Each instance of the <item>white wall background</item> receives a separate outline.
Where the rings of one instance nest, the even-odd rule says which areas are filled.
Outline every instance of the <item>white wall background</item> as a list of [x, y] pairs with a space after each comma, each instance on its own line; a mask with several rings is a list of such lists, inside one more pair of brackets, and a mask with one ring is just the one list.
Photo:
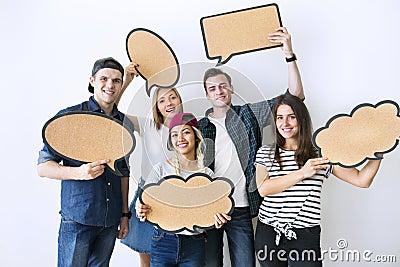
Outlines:
[[[1, 152], [2, 185], [0, 189], [1, 216], [0, 225], [0, 266], [56, 266], [58, 220], [60, 182], [38, 177], [36, 171], [37, 154], [42, 145], [41, 130], [44, 123], [61, 108], [81, 102], [89, 96], [86, 89], [92, 65], [97, 58], [113, 56], [126, 66], [129, 62], [125, 49], [125, 39], [130, 30], [140, 27], [148, 28], [162, 36], [172, 47], [181, 63], [207, 61], [199, 23], [201, 17], [270, 3], [266, 1], [225, 1], [217, 0], [187, 1], [67, 0], [38, 0], [34, 1], [0, 0], [1, 63], [0, 68], [2, 95], [0, 109], [2, 115]], [[301, 1], [277, 0], [284, 24], [292, 35], [306, 93], [306, 102], [312, 115], [315, 129], [321, 127], [333, 115], [350, 112], [357, 104], [365, 102], [375, 103], [381, 100], [390, 99], [400, 102], [400, 89], [398, 84], [400, 55], [400, 3], [396, 0], [369, 0]], [[346, 239], [349, 250], [372, 251], [372, 257], [379, 255], [397, 255], [397, 264], [386, 263], [381, 266], [398, 266], [400, 261], [398, 191], [400, 184], [398, 169], [400, 154], [399, 148], [386, 156], [381, 168], [371, 188], [366, 190], [355, 188], [332, 177], [324, 184], [322, 249], [338, 249], [336, 242], [342, 238]], [[287, 84], [286, 64], [279, 48], [233, 57], [227, 65], [241, 72], [255, 83], [267, 97], [282, 93]], [[118, 242], [110, 266], [137, 266], [137, 255]], [[120, 106], [121, 111], [126, 111], [134, 94], [145, 82], [139, 78], [134, 81]], [[332, 260], [325, 260], [325, 266], [365, 266], [365, 262], [358, 263]], [[367, 266], [378, 266], [378, 263], [369, 262]]]

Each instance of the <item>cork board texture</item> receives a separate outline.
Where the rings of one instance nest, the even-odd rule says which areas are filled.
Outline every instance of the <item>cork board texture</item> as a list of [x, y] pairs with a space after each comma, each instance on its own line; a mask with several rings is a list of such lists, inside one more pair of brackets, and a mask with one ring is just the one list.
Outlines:
[[183, 230], [187, 230], [191, 232], [196, 232], [196, 229], [210, 229], [214, 227], [214, 215], [217, 213], [223, 213], [230, 214], [233, 210], [234, 205], [232, 196], [233, 192], [233, 185], [231, 181], [225, 178], [219, 178], [213, 179], [207, 175], [202, 173], [195, 173], [186, 180], [179, 176], [173, 175], [165, 177], [158, 182], [146, 185], [139, 196], [141, 203], [150, 205], [151, 211], [147, 216], [147, 221], [170, 233], [175, 233]]
[[279, 10], [277, 4], [270, 4], [261, 6], [220, 14], [204, 17], [200, 21], [207, 58], [212, 60], [218, 59], [219, 64], [225, 64], [235, 55], [257, 51], [280, 46], [269, 42], [268, 38], [268, 34], [274, 32], [277, 28], [282, 26]]
[[80, 112], [68, 112], [54, 117], [45, 123], [42, 132], [42, 136], [46, 145], [57, 154], [63, 157], [87, 163], [105, 159], [109, 159], [110, 161], [107, 166], [117, 175], [122, 175], [115, 167], [117, 161], [122, 160], [134, 150], [135, 146], [135, 138], [127, 128], [125, 128], [121, 122], [99, 113], [78, 111]]
[[329, 120], [325, 126], [317, 130], [313, 136], [313, 144], [317, 147], [320, 156], [327, 157], [332, 164], [337, 164], [343, 167], [355, 167], [360, 165], [368, 159], [380, 159], [375, 155], [378, 153], [387, 153], [395, 149], [399, 142], [398, 139], [400, 135], [400, 127], [399, 106], [396, 102], [389, 100], [385, 100], [374, 105], [367, 103], [361, 104], [355, 107], [349, 115], [345, 114], [340, 114], [333, 117]]
[[138, 28], [133, 30], [128, 34], [126, 42], [126, 48], [130, 61], [138, 64], [137, 71], [142, 78], [146, 80], [146, 92], [149, 97], [151, 88], [155, 86], [163, 88], [169, 88], [175, 86], [179, 79], [180, 71], [178, 60], [173, 50], [163, 38], [150, 30], [142, 28]]

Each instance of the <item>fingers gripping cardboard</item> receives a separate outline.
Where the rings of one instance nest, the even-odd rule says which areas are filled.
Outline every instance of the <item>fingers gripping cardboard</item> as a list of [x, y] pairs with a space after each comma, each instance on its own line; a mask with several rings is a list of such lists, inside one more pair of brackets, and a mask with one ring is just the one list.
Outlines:
[[378, 159], [375, 153], [387, 153], [393, 150], [397, 146], [400, 133], [400, 127], [399, 106], [395, 101], [386, 100], [374, 105], [366, 103], [359, 105], [353, 109], [350, 115], [342, 114], [337, 115], [331, 118], [324, 127], [317, 130], [313, 136], [313, 141], [319, 151], [320, 156], [327, 157], [333, 164], [337, 164], [343, 167], [355, 167], [362, 164], [366, 159]]
[[224, 64], [230, 60], [233, 56], [241, 54], [281, 46], [269, 42], [268, 38], [268, 34], [273, 32], [282, 25], [278, 7], [275, 3], [261, 6], [211, 16], [203, 17], [200, 21], [204, 44], [206, 49], [207, 58], [212, 59], [218, 59], [219, 64]]
[[108, 167], [118, 175], [122, 175], [115, 167], [115, 163], [131, 153], [135, 147], [135, 139], [130, 130], [124, 127], [122, 123], [118, 121], [99, 113], [78, 111], [80, 112], [70, 112], [55, 116], [44, 125], [42, 132], [43, 139], [46, 145], [57, 154], [63, 157], [87, 163], [105, 159], [109, 159]]
[[233, 185], [231, 181], [225, 178], [221, 178], [213, 179], [207, 175], [202, 173], [197, 173], [192, 175], [186, 180], [179, 176], [173, 175], [165, 177], [157, 184], [149, 184], [144, 187], [139, 197], [141, 202], [150, 206], [152, 211], [147, 215], [147, 220], [168, 232], [174, 233], [186, 230], [194, 232], [198, 229], [209, 229], [214, 227], [214, 215], [217, 213], [223, 213], [230, 214], [233, 210], [233, 201], [232, 197], [233, 191]]

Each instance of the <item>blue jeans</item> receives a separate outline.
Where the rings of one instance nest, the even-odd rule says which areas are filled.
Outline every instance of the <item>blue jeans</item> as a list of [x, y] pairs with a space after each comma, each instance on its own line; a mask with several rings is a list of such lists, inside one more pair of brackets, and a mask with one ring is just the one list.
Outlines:
[[109, 227], [88, 226], [80, 224], [65, 218], [61, 218], [58, 240], [58, 267], [91, 266], [109, 266], [109, 262], [113, 251], [117, 235], [118, 225]]
[[150, 265], [153, 267], [168, 267], [172, 266], [189, 267], [200, 267], [204, 266], [205, 234], [189, 235], [169, 234], [160, 229], [154, 228], [154, 232], [152, 237]]
[[207, 267], [216, 267], [223, 266], [223, 233], [226, 232], [228, 242], [231, 264], [233, 267], [237, 266], [240, 267], [244, 266], [249, 267], [255, 266], [254, 237], [250, 212], [249, 208], [235, 208], [231, 217], [232, 219], [220, 229], [216, 229], [208, 231], [207, 232], [206, 251], [205, 262]]
[[288, 240], [282, 233], [278, 247], [275, 243], [276, 232], [272, 226], [262, 223], [258, 220], [256, 232], [255, 245], [257, 258], [261, 267], [285, 267], [289, 266], [298, 267], [322, 267], [320, 240], [320, 234], [321, 230], [320, 226], [316, 226], [307, 228], [292, 229], [296, 232], [297, 239]]

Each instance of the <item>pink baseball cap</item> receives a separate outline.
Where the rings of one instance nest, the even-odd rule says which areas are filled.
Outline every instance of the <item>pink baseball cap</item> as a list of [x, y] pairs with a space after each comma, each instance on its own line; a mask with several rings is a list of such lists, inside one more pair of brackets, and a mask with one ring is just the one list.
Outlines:
[[169, 133], [173, 127], [180, 125], [187, 125], [198, 128], [198, 122], [195, 116], [191, 113], [179, 113], [175, 115], [174, 116], [171, 121], [169, 127]]

